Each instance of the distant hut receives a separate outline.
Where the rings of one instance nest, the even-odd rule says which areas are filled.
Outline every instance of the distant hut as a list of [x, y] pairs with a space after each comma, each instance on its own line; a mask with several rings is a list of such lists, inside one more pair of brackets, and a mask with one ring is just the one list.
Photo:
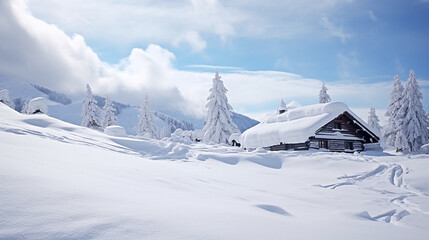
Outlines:
[[48, 110], [47, 103], [44, 97], [37, 97], [35, 98], [30, 100], [26, 106], [23, 112], [27, 113], [28, 114], [36, 114], [38, 113], [47, 114]]

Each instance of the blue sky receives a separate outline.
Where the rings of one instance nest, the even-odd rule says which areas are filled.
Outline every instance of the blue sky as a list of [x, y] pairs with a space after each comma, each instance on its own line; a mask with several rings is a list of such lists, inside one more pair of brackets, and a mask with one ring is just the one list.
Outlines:
[[[143, 94], [149, 94], [157, 108], [181, 109], [190, 114], [203, 115], [205, 102], [214, 72], [213, 66], [218, 66], [229, 92], [230, 102], [236, 110], [256, 117], [274, 110], [282, 97], [288, 102], [295, 100], [304, 105], [317, 102], [317, 95], [322, 81], [326, 82], [333, 100], [345, 102], [355, 109], [368, 109], [371, 105], [382, 111], [386, 106], [391, 83], [395, 74], [399, 74], [404, 83], [408, 77], [408, 70], [412, 68], [421, 84], [425, 108], [429, 103], [429, 0], [370, 1], [344, 0], [301, 0], [273, 1], [239, 0], [231, 1], [211, 0], [143, 1], [83, 0], [70, 1], [54, 0], [5, 0], [1, 5], [3, 11], [12, 14], [4, 19], [16, 25], [15, 33], [0, 28], [0, 37], [10, 42], [9, 47], [21, 53], [13, 58], [26, 61], [37, 53], [42, 64], [38, 68], [29, 66], [25, 74], [14, 72], [11, 61], [4, 61], [7, 66], [0, 70], [2, 74], [41, 84], [71, 94], [84, 89], [85, 82], [89, 82], [99, 94], [110, 95], [114, 99], [137, 104]], [[11, 59], [7, 51], [0, 52], [0, 57]], [[57, 70], [45, 67], [54, 62], [58, 64]], [[176, 104], [169, 103], [167, 97]], [[44, 78], [33, 78], [40, 75]]]
[[[159, 44], [176, 54], [175, 66], [182, 69], [194, 64], [215, 65], [240, 67], [249, 70], [276, 70], [297, 73], [307, 77], [316, 78], [326, 81], [352, 80], [367, 81], [391, 80], [396, 73], [406, 77], [409, 69], [413, 68], [420, 78], [429, 80], [429, 25], [429, 1], [351, 1], [338, 7], [332, 6], [333, 11], [329, 12], [329, 16], [322, 13], [319, 17], [311, 17], [311, 21], [302, 23], [302, 29], [309, 28], [309, 32], [303, 31], [290, 36], [274, 33], [269, 33], [251, 36], [249, 34], [229, 36], [223, 41], [219, 35], [210, 33], [202, 33], [201, 37], [207, 42], [204, 50], [197, 52], [192, 51], [191, 47], [184, 45], [176, 46], [168, 42], [147, 39], [134, 41], [123, 45], [110, 43], [104, 39], [95, 37], [86, 38], [88, 43], [100, 56], [104, 61], [115, 63], [121, 59], [128, 56], [132, 48], [138, 47], [143, 48], [152, 43]], [[281, 19], [272, 19], [272, 21], [279, 20], [278, 25], [282, 25], [282, 20], [286, 22], [291, 20], [286, 16]], [[272, 30], [288, 32], [287, 22], [285, 28], [279, 27]], [[266, 15], [276, 7], [275, 1], [267, 10]], [[328, 23], [334, 30], [326, 26], [323, 19], [327, 19]], [[345, 36], [335, 36], [335, 29]], [[300, 23], [296, 23], [292, 27], [301, 28]], [[318, 15], [316, 11], [308, 13]]]

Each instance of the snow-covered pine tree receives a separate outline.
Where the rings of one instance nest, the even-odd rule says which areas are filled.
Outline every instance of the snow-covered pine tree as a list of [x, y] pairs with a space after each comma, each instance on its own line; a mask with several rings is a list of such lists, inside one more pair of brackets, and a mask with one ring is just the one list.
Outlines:
[[213, 87], [209, 90], [210, 94], [207, 99], [208, 101], [206, 105], [207, 110], [207, 114], [205, 120], [205, 125], [203, 129], [203, 142], [208, 143], [228, 143], [229, 136], [233, 133], [239, 132], [238, 128], [231, 118], [232, 114], [232, 108], [228, 101], [226, 94], [227, 90], [224, 86], [218, 71], [216, 69], [215, 77], [213, 80]]
[[381, 131], [381, 127], [379, 123], [379, 119], [377, 115], [374, 107], [371, 107], [370, 110], [368, 117], [368, 125], [374, 129], [378, 131], [379, 134]]
[[414, 71], [410, 69], [408, 81], [405, 83], [404, 96], [401, 102], [401, 106], [399, 110], [399, 115], [404, 116], [403, 119], [401, 129], [405, 138], [405, 142], [409, 145], [401, 150], [414, 152], [419, 150], [422, 145], [428, 142], [429, 138], [428, 129], [428, 123], [423, 106], [421, 101], [422, 97], [423, 97], [418, 84], [416, 80]]
[[[400, 130], [402, 124], [403, 116], [399, 116], [399, 111], [403, 97], [404, 93], [404, 89], [401, 83], [400, 79], [397, 74], [394, 78], [392, 91], [389, 96], [389, 101], [387, 109], [385, 116], [389, 118], [387, 124], [383, 130], [383, 137], [387, 146], [396, 147], [395, 142], [396, 144], [396, 138], [398, 134], [399, 128]], [[399, 144], [402, 145], [404, 144]]]
[[87, 127], [95, 129], [99, 129], [101, 128], [100, 115], [100, 110], [97, 105], [97, 103], [92, 94], [92, 92], [91, 88], [88, 83], [86, 86], [87, 90], [86, 92], [86, 96], [83, 103], [82, 112], [82, 121], [81, 125], [85, 127]]
[[322, 87], [319, 93], [319, 103], [326, 103], [331, 102], [331, 99], [328, 93], [327, 92], [328, 88], [325, 85], [323, 81], [322, 86]]
[[282, 109], [286, 109], [286, 105], [284, 101], [283, 100], [282, 98], [280, 105], [281, 110]]
[[9, 95], [9, 91], [6, 89], [1, 89], [0, 92], [0, 102], [8, 106], [13, 109], [14, 109], [14, 103], [10, 100]]
[[280, 106], [278, 110], [278, 113], [281, 114], [287, 111], [287, 107], [283, 100], [284, 99], [281, 99]]
[[28, 114], [28, 101], [24, 102], [24, 104], [21, 110], [21, 113], [26, 114]]
[[103, 108], [104, 115], [103, 116], [103, 121], [102, 125], [104, 129], [105, 128], [109, 126], [115, 125], [117, 124], [117, 120], [116, 111], [111, 100], [107, 97], [105, 101], [105, 104]]
[[157, 131], [154, 122], [153, 116], [149, 106], [149, 101], [148, 96], [145, 96], [145, 101], [140, 108], [140, 112], [138, 122], [136, 126], [137, 135], [140, 136], [157, 139]]

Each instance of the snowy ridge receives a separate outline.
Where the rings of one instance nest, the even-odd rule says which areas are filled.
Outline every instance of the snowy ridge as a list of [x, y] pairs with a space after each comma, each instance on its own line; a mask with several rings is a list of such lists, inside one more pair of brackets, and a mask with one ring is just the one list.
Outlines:
[[243, 147], [248, 148], [266, 147], [276, 145], [281, 142], [286, 143], [299, 143], [306, 142], [310, 136], [314, 136], [317, 130], [341, 114], [347, 112], [360, 122], [360, 125], [375, 134], [377, 133], [348, 108], [346, 104], [339, 102], [329, 102], [331, 103], [316, 104], [292, 109], [282, 114], [275, 113], [268, 119], [252, 128], [249, 129], [242, 134], [241, 141]]
[[66, 94], [59, 93], [50, 89], [37, 85], [33, 85], [33, 87], [49, 96], [49, 100], [66, 105], [72, 103], [72, 100], [65, 95]]
[[[184, 120], [178, 120], [173, 117], [167, 115], [158, 111], [153, 111], [153, 114], [158, 118], [162, 120], [168, 124], [174, 127], [174, 130], [179, 128], [183, 130], [194, 130], [193, 124]], [[173, 130], [172, 132], [174, 132]]]
[[259, 122], [253, 119], [241, 114], [234, 112], [232, 112], [232, 116], [231, 117], [233, 121], [237, 126], [241, 133], [252, 127], [258, 124]]

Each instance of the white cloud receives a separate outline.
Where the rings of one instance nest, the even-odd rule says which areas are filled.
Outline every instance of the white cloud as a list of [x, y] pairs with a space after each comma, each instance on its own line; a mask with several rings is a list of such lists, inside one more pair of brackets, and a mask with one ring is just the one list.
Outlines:
[[[248, 71], [238, 68], [198, 65], [193, 67], [208, 68], [209, 72], [176, 69], [174, 65], [175, 54], [157, 45], [150, 45], [145, 49], [134, 48], [130, 55], [116, 64], [105, 63], [87, 46], [82, 36], [78, 35], [70, 37], [57, 27], [32, 17], [21, 1], [9, 1], [0, 1], [0, 21], [6, 23], [0, 26], [0, 74], [11, 79], [23, 80], [67, 93], [82, 93], [86, 83], [90, 83], [96, 94], [109, 96], [115, 100], [137, 105], [141, 103], [145, 94], [149, 94], [153, 107], [161, 110], [178, 111], [197, 116], [203, 116], [205, 112], [204, 106], [211, 86], [215, 67], [219, 68], [228, 92], [230, 102], [236, 111], [254, 115], [276, 109], [281, 98], [286, 101], [297, 100], [304, 105], [317, 102], [317, 96], [322, 82], [296, 74], [276, 71]], [[376, 107], [385, 106], [391, 83], [369, 83], [327, 82], [332, 100], [343, 101], [355, 107], [368, 107], [376, 103]]]
[[174, 41], [174, 45], [178, 46], [182, 43], [186, 43], [191, 47], [194, 52], [200, 52], [206, 48], [207, 44], [205, 40], [201, 37], [199, 33], [194, 31], [189, 31], [191, 32], [187, 32], [181, 35]]
[[13, 76], [23, 80], [38, 84], [47, 84], [53, 88], [65, 88], [70, 93], [78, 91], [81, 85], [90, 79], [96, 79], [98, 68], [100, 61], [97, 56], [85, 43], [83, 37], [79, 35], [75, 35], [71, 38], [65, 34], [54, 25], [50, 25], [30, 15], [21, 1], [0, 1], [0, 22], [5, 23], [1, 25], [0, 30], [1, 41], [0, 48], [0, 72], [7, 76]]
[[311, 33], [323, 30], [313, 22], [319, 21], [320, 16], [329, 16], [336, 10], [353, 1], [331, 0], [290, 0], [286, 1], [274, 0], [268, 3], [258, 0], [238, 0], [234, 1], [212, 0], [184, 0], [170, 1], [130, 0], [116, 1], [94, 0], [89, 1], [85, 0], [64, 1], [52, 0], [26, 0], [35, 16], [60, 26], [69, 34], [79, 33], [91, 41], [100, 41], [114, 45], [123, 45], [134, 46], [138, 44], [147, 44], [155, 42], [164, 45], [173, 45], [183, 41], [189, 44], [194, 51], [202, 51], [207, 43], [207, 39], [214, 39], [213, 35], [224, 42], [235, 37], [245, 37], [266, 38], [277, 37], [284, 38]]
[[368, 10], [367, 13], [370, 19], [374, 22], [376, 22], [378, 20], [376, 16], [375, 15], [372, 10]]
[[322, 26], [326, 28], [330, 33], [332, 35], [336, 37], [340, 38], [343, 43], [349, 38], [351, 37], [351, 35], [347, 33], [345, 33], [342, 27], [335, 26], [328, 18], [328, 17], [325, 16], [321, 18], [321, 22]]
[[187, 67], [191, 68], [208, 69], [214, 70], [217, 69], [222, 70], [220, 69], [229, 70], [244, 70], [243, 68], [239, 67], [223, 66], [206, 65], [188, 65]]

